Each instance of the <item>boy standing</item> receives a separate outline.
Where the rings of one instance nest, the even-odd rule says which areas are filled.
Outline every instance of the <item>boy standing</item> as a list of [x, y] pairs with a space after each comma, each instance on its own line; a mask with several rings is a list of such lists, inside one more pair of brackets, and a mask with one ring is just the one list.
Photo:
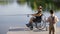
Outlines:
[[52, 34], [55, 34], [56, 32], [55, 33], [56, 29], [56, 23], [59, 21], [57, 16], [54, 15], [54, 11], [52, 10], [50, 10], [50, 15], [47, 20], [49, 23], [49, 34], [51, 34], [52, 31]]

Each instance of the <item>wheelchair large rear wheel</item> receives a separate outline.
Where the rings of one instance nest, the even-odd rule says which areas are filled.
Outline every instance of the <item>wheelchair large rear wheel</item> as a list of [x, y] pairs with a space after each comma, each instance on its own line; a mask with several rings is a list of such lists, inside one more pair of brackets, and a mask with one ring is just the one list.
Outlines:
[[46, 28], [46, 22], [45, 21], [41, 21], [41, 23], [37, 23], [37, 29], [41, 30], [45, 28]]

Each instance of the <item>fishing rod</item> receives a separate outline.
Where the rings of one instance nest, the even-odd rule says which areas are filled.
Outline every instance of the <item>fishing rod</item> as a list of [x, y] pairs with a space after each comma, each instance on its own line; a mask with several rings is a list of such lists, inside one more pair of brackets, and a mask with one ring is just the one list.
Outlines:
[[28, 17], [33, 14], [14, 14], [12, 15], [0, 15], [1, 16], [26, 16]]

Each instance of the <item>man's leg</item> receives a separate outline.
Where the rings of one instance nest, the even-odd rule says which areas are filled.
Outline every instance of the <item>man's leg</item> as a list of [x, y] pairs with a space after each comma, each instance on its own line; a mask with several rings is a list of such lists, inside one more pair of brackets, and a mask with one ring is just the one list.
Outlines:
[[31, 18], [28, 24], [25, 25], [28, 27], [32, 26], [33, 20], [33, 18]]
[[29, 22], [29, 23], [25, 25], [28, 27], [30, 27], [31, 30], [33, 30], [33, 17], [32, 17]]

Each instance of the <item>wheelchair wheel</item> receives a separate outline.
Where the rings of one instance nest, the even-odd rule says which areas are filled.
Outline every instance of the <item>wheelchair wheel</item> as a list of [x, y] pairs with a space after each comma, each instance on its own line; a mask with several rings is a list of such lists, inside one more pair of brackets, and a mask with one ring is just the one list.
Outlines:
[[41, 21], [41, 23], [36, 23], [36, 25], [37, 29], [41, 30], [45, 28], [46, 26], [46, 22], [45, 21]]

